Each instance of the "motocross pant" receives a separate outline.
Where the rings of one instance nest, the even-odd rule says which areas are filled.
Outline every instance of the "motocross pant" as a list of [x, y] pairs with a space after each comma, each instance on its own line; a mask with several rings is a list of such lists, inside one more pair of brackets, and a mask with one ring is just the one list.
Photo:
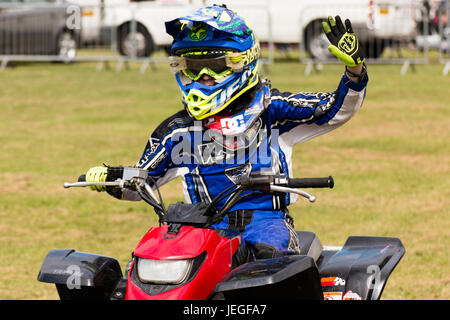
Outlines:
[[221, 229], [230, 229], [241, 233], [243, 241], [247, 247], [251, 250], [256, 259], [272, 258], [288, 254], [298, 254], [300, 251], [298, 237], [293, 227], [292, 218], [286, 213], [280, 211], [246, 210], [238, 210], [228, 214], [222, 222], [213, 225], [214, 228]]

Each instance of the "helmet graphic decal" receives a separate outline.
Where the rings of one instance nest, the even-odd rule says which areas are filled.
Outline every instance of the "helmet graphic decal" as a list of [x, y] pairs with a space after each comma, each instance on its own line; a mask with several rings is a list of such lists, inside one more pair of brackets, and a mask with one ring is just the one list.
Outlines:
[[196, 26], [190, 30], [189, 29], [188, 37], [193, 41], [199, 41], [203, 40], [206, 36], [208, 32], [208, 30], [205, 26], [199, 25]]

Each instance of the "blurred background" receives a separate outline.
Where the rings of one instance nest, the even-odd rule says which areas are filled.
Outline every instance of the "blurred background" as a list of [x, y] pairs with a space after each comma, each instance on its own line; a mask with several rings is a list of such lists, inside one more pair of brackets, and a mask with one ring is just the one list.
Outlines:
[[[0, 57], [3, 69], [9, 61], [140, 61], [148, 63], [162, 60], [156, 53], [168, 51], [172, 38], [165, 32], [164, 22], [188, 14], [198, 7], [211, 4], [215, 1], [196, 0], [23, 0], [0, 0]], [[271, 0], [261, 1], [253, 0], [245, 1], [230, 0], [225, 3], [246, 18], [267, 50], [266, 63], [272, 63], [277, 52], [288, 54], [294, 52], [300, 62], [316, 61], [325, 62], [336, 62], [327, 50], [328, 42], [322, 31], [320, 22], [329, 15], [339, 15], [349, 18], [365, 50], [366, 57], [377, 63], [416, 64], [429, 62], [431, 50], [438, 51], [441, 64], [447, 64], [449, 42], [448, 9], [447, 0], [356, 0], [324, 1], [317, 4], [305, 1], [284, 0], [280, 3]]]
[[[37, 275], [47, 252], [55, 248], [68, 248], [116, 257], [124, 269], [134, 247], [149, 228], [157, 224], [156, 216], [146, 204], [120, 201], [86, 189], [63, 189], [63, 181], [74, 181], [89, 168], [104, 163], [112, 165], [134, 165], [140, 157], [149, 136], [159, 123], [182, 107], [180, 93], [167, 62], [167, 52], [172, 40], [165, 32], [164, 22], [190, 13], [198, 8], [219, 1], [184, 0], [133, 1], [129, 0], [0, 0], [0, 146], [0, 299], [59, 299], [54, 286], [37, 282]], [[286, 0], [222, 0], [227, 6], [246, 18], [262, 44], [263, 61], [261, 74], [271, 80], [272, 86], [282, 91], [330, 92], [336, 89], [345, 68], [327, 50], [328, 42], [319, 23], [329, 15], [349, 18], [364, 48], [370, 79], [363, 108], [349, 123], [335, 131], [295, 147], [293, 157], [294, 175], [298, 177], [333, 176], [336, 184], [334, 189], [313, 191], [318, 200], [314, 205], [300, 201], [290, 207], [297, 229], [314, 231], [325, 245], [342, 245], [349, 235], [372, 235], [399, 237], [407, 250], [405, 255], [387, 283], [383, 299], [448, 299], [450, 292], [449, 244], [450, 240], [450, 109], [450, 36], [448, 21], [450, 10], [447, 0], [324, 0], [320, 1]], [[183, 200], [179, 179], [162, 187], [165, 204]]]

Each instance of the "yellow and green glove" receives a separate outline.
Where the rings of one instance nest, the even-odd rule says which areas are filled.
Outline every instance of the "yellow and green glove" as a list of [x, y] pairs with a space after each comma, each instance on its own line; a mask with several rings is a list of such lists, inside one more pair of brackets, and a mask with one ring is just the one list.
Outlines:
[[[124, 172], [123, 166], [110, 166], [105, 165], [101, 166], [91, 167], [87, 172], [85, 176], [85, 182], [108, 182], [115, 181], [118, 179], [122, 179], [123, 175], [123, 170]], [[121, 199], [122, 195], [121, 188], [113, 186], [109, 186], [91, 185], [89, 189], [96, 191], [101, 192], [105, 191], [116, 198]]]
[[[108, 174], [108, 167], [104, 166], [98, 166], [91, 168], [87, 171], [86, 176], [86, 182], [106, 182], [106, 181]], [[90, 185], [92, 186], [89, 186], [91, 190], [97, 191], [99, 192], [106, 191], [106, 186]]]
[[323, 29], [331, 45], [328, 46], [328, 50], [347, 66], [352, 67], [356, 66], [364, 62], [363, 51], [357, 38], [353, 31], [351, 23], [349, 19], [345, 19], [345, 28], [340, 17], [336, 15], [335, 20], [330, 16], [329, 16], [327, 21], [322, 22]]

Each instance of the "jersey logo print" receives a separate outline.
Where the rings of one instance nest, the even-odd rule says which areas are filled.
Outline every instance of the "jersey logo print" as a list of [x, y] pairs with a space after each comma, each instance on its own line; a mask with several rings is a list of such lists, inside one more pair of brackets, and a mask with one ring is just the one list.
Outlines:
[[244, 177], [248, 177], [250, 174], [252, 170], [252, 166], [250, 163], [246, 163], [232, 168], [229, 168], [225, 170], [224, 171], [225, 176], [234, 184], [238, 183], [240, 178], [244, 176]]

